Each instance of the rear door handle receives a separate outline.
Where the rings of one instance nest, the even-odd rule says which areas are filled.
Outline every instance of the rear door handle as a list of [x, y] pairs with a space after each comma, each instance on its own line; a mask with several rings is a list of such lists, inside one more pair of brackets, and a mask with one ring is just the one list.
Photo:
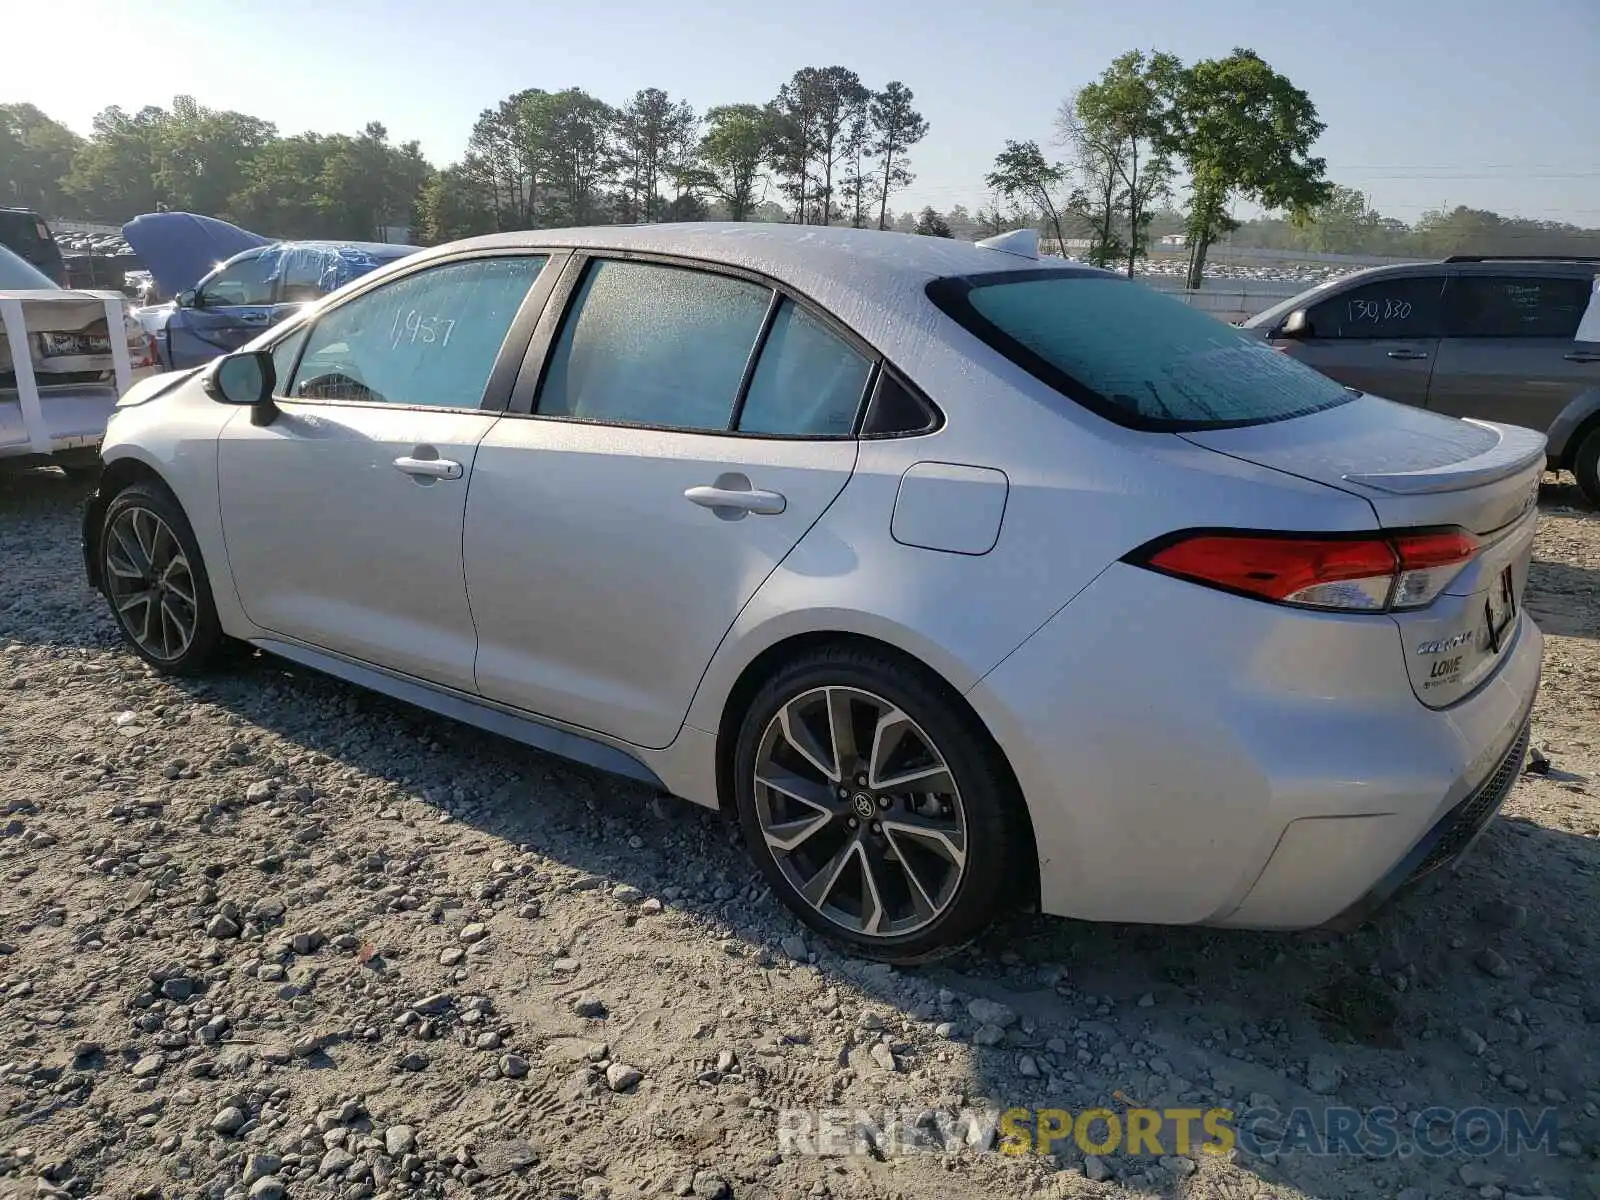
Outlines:
[[780, 515], [786, 510], [786, 499], [782, 494], [756, 489], [706, 485], [699, 485], [686, 489], [683, 496], [691, 502], [732, 518], [747, 513], [758, 515]]
[[1600, 362], [1600, 352], [1588, 351], [1577, 351], [1568, 353], [1563, 356], [1566, 360], [1582, 363], [1589, 363]]
[[464, 470], [459, 462], [439, 458], [431, 459], [421, 459], [403, 455], [393, 460], [394, 467], [401, 472], [414, 477], [432, 479], [460, 479]]
[[1391, 350], [1387, 352], [1387, 357], [1398, 360], [1425, 360], [1429, 357], [1426, 352], [1411, 350]]

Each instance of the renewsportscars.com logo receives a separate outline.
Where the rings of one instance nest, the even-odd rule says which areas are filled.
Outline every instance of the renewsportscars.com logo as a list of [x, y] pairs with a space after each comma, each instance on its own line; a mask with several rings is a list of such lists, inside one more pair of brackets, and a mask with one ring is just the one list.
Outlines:
[[1331, 1106], [1323, 1108], [1127, 1108], [1120, 1111], [1102, 1107], [1082, 1109], [1013, 1107], [1008, 1109], [782, 1109], [777, 1114], [778, 1152], [787, 1155], [828, 1157], [948, 1154], [965, 1150], [1016, 1155], [1064, 1153], [1161, 1157], [1220, 1156], [1237, 1150], [1254, 1157], [1291, 1155], [1377, 1157], [1517, 1155], [1537, 1151], [1556, 1156], [1560, 1131], [1557, 1110], [1428, 1107], [1409, 1114], [1385, 1107], [1365, 1109]]

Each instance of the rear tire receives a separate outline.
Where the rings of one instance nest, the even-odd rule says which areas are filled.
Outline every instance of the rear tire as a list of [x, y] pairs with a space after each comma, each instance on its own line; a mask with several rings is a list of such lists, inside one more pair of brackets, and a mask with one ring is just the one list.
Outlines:
[[1589, 432], [1579, 445], [1573, 457], [1573, 469], [1579, 489], [1592, 506], [1600, 508], [1600, 427]]
[[111, 604], [112, 614], [129, 648], [159, 672], [182, 676], [202, 675], [220, 664], [230, 643], [220, 626], [205, 565], [194, 532], [180, 505], [165, 488], [147, 483], [133, 483], [116, 493], [106, 505], [97, 549], [102, 590]]
[[902, 964], [931, 961], [957, 952], [988, 926], [1019, 893], [1013, 881], [1031, 877], [1025, 810], [1000, 751], [975, 719], [933, 674], [871, 650], [836, 646], [804, 654], [781, 667], [753, 698], [738, 731], [733, 764], [734, 799], [746, 845], [772, 889], [808, 926], [861, 957]]

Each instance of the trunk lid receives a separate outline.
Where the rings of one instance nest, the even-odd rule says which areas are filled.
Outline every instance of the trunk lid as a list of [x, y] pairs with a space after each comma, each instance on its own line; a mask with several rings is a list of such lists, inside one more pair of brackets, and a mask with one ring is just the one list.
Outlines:
[[1479, 536], [1481, 552], [1427, 609], [1394, 613], [1411, 682], [1421, 702], [1440, 709], [1467, 696], [1495, 672], [1514, 646], [1524, 620], [1521, 607], [1537, 519], [1538, 483], [1545, 469], [1545, 435], [1521, 427], [1454, 418], [1364, 395], [1347, 404], [1299, 418], [1246, 427], [1189, 432], [1179, 435], [1204, 448], [1333, 487], [1369, 501], [1381, 526], [1392, 529], [1459, 526]]

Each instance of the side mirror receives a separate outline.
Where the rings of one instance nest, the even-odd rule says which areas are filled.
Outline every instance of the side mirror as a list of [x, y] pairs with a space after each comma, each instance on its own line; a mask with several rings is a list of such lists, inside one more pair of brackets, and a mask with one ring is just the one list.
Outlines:
[[1293, 312], [1286, 318], [1277, 332], [1276, 336], [1281, 339], [1292, 340], [1303, 340], [1314, 336], [1314, 331], [1308, 319], [1306, 310], [1301, 309]]
[[251, 424], [262, 426], [272, 424], [279, 412], [273, 397], [276, 383], [275, 370], [272, 355], [266, 351], [247, 351], [228, 355], [219, 360], [209, 379], [209, 390], [213, 398], [222, 403], [251, 406]]
[[195, 288], [188, 288], [179, 292], [175, 298], [176, 305], [181, 308], [190, 308], [197, 307], [196, 301], [198, 293]]

